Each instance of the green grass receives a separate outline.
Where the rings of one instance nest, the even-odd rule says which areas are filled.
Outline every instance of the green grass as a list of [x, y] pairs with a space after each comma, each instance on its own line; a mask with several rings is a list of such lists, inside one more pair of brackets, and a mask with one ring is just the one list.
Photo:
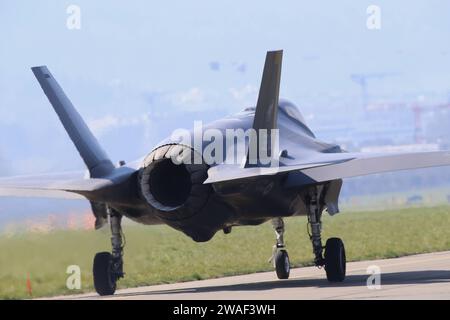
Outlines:
[[[151, 227], [132, 225], [124, 226], [127, 242], [125, 250], [125, 267], [126, 277], [120, 281], [119, 288], [192, 280], [272, 270], [271, 266], [267, 261], [271, 253], [274, 237], [270, 223], [255, 227], [236, 227], [231, 234], [225, 235], [220, 232], [209, 243], [196, 243], [180, 233], [164, 226]], [[80, 293], [93, 290], [91, 265], [93, 256], [99, 251], [109, 251], [109, 233], [107, 229], [99, 231], [58, 231], [47, 234], [23, 234], [11, 236], [0, 236], [0, 298], [28, 298], [26, 286], [27, 275], [29, 273], [33, 290], [33, 297]], [[450, 250], [450, 206], [431, 208], [417, 208], [378, 212], [362, 212], [342, 213], [334, 217], [324, 216], [323, 240], [333, 235], [341, 237], [346, 245], [348, 260], [355, 260], [394, 257], [417, 253]], [[313, 256], [311, 247], [306, 230], [306, 217], [286, 219], [286, 241], [292, 263], [297, 266], [311, 265]], [[66, 289], [66, 267], [73, 264], [80, 265], [82, 273], [82, 290], [73, 291]]]

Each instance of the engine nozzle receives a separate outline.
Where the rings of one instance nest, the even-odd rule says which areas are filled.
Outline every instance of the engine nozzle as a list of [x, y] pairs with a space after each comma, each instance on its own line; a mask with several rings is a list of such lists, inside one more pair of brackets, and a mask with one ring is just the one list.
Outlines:
[[[166, 218], [185, 218], [200, 210], [205, 205], [210, 193], [210, 186], [203, 184], [207, 177], [208, 166], [202, 162], [198, 164], [194, 163], [193, 158], [195, 151], [186, 146], [174, 144], [160, 146], [151, 152], [145, 159], [140, 173], [139, 184], [142, 195], [150, 206], [156, 209]], [[185, 160], [190, 158], [190, 162]], [[169, 216], [166, 214], [170, 212]]]

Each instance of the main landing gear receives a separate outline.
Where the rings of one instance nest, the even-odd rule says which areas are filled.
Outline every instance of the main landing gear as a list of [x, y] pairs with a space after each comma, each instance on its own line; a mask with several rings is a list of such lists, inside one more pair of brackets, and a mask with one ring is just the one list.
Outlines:
[[[324, 207], [321, 203], [321, 198], [323, 187], [319, 186], [311, 190], [306, 197], [306, 205], [308, 210], [307, 214], [310, 239], [312, 243], [315, 265], [320, 268], [324, 267], [328, 281], [333, 282], [341, 282], [345, 279], [346, 271], [346, 259], [344, 243], [340, 238], [329, 238], [326, 242], [325, 248], [322, 244], [321, 235], [322, 224], [321, 218]], [[287, 279], [289, 276], [290, 267], [288, 254], [285, 248], [283, 236], [285, 231], [284, 226], [284, 221], [280, 218], [273, 218], [272, 223], [275, 230], [277, 238], [272, 257], [270, 260], [274, 262], [276, 273], [279, 279]]]
[[[345, 279], [346, 269], [346, 258], [344, 245], [341, 239], [337, 238], [331, 238], [327, 240], [325, 247], [322, 246], [321, 235], [322, 224], [321, 219], [323, 208], [320, 197], [322, 195], [323, 185], [311, 190], [306, 199], [306, 203], [308, 210], [308, 222], [310, 233], [310, 238], [313, 248], [313, 252], [315, 256], [314, 262], [317, 267], [325, 267], [326, 275], [329, 282], [341, 282]], [[324, 248], [325, 250], [323, 255]]]
[[122, 215], [114, 209], [108, 207], [107, 212], [109, 217], [111, 230], [111, 235], [112, 253], [108, 252], [100, 252], [95, 255], [93, 266], [93, 270], [94, 286], [98, 294], [102, 296], [115, 294], [117, 280], [124, 276], [123, 267], [123, 248], [124, 246], [122, 234], [121, 223]]

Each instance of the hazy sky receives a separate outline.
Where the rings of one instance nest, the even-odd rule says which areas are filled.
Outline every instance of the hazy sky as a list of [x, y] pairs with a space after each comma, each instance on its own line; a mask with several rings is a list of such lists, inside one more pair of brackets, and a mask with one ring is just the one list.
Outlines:
[[[47, 65], [114, 160], [131, 160], [146, 153], [175, 127], [191, 127], [193, 119], [211, 119], [235, 112], [255, 102], [266, 50], [284, 49], [281, 95], [291, 100], [311, 113], [319, 114], [322, 107], [330, 101], [351, 101], [359, 97], [359, 87], [349, 79], [352, 73], [392, 72], [397, 75], [370, 82], [370, 88], [375, 94], [402, 95], [426, 92], [450, 92], [449, 1], [278, 1], [99, 1], [12, 1], [0, 0], [0, 173], [6, 175], [83, 168], [82, 163], [30, 70], [31, 65]], [[381, 7], [381, 30], [368, 30], [366, 9], [371, 3]], [[66, 25], [67, 9], [71, 3], [81, 8], [81, 30], [69, 30]]]

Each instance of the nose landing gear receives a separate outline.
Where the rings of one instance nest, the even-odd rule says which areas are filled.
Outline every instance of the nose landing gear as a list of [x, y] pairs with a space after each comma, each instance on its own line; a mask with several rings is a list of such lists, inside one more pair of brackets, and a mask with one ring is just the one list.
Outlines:
[[272, 225], [275, 230], [276, 236], [276, 243], [273, 248], [272, 256], [269, 260], [269, 262], [273, 262], [276, 272], [278, 279], [288, 279], [290, 272], [290, 263], [288, 254], [285, 248], [284, 239], [284, 222], [282, 218], [273, 218], [272, 221]]

